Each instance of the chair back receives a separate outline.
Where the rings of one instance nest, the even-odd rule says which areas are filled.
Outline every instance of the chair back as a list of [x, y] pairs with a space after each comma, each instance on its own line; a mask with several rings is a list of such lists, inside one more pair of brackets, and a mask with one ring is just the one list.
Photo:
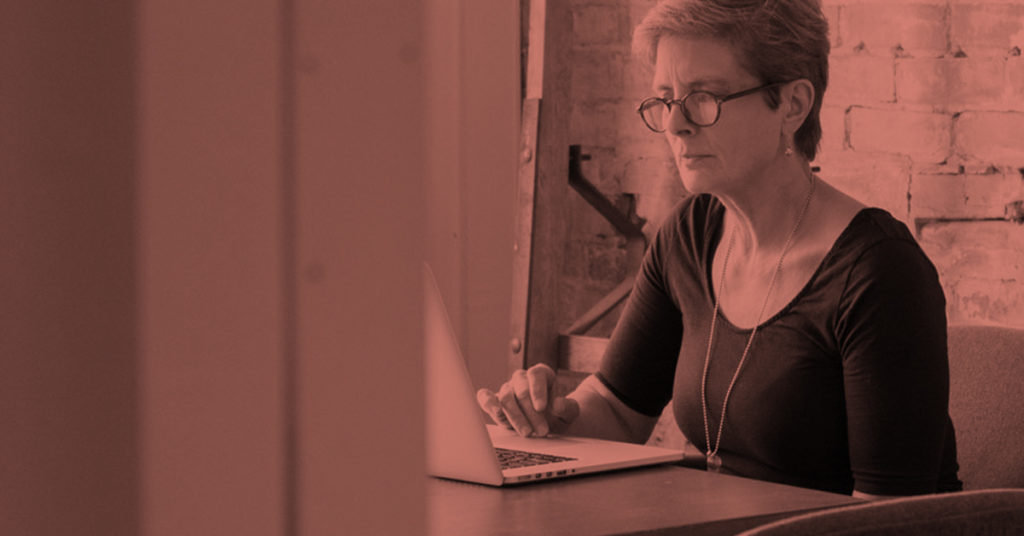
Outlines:
[[960, 479], [966, 489], [1003, 488], [1024, 488], [1024, 330], [989, 326], [951, 325], [948, 330], [948, 342], [950, 373], [950, 393], [949, 410], [956, 432]]
[[939, 536], [976, 536], [1024, 534], [1024, 489], [993, 489], [916, 496], [878, 501], [808, 513], [779, 520], [742, 532], [739, 536], [868, 536], [914, 536], [918, 535]]

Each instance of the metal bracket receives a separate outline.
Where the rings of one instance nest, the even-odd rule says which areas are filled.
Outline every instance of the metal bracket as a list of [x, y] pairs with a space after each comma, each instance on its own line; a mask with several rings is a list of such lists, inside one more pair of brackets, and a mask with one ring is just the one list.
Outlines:
[[635, 267], [626, 278], [576, 320], [563, 334], [568, 335], [582, 335], [612, 310], [630, 294], [635, 272], [639, 267], [646, 249], [648, 241], [642, 230], [644, 220], [631, 211], [631, 214], [624, 214], [595, 186], [582, 174], [581, 162], [589, 159], [589, 155], [583, 155], [579, 145], [570, 145], [569, 184], [585, 200], [626, 239], [627, 263]]

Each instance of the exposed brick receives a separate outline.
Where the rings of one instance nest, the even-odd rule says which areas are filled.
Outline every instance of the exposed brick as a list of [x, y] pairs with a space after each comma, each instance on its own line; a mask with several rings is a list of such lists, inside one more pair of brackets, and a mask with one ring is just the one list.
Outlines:
[[[637, 111], [639, 100], [632, 99], [615, 102], [612, 108], [613, 116], [610, 123], [605, 126], [612, 130], [619, 142], [614, 145], [617, 149], [624, 147], [637, 152], [634, 154], [642, 156], [650, 154], [650, 147], [656, 146], [660, 147], [666, 144], [664, 135], [650, 131], [643, 123]], [[629, 153], [620, 153], [625, 155]]]
[[994, 2], [958, 3], [954, 2], [951, 6], [950, 36], [952, 48], [964, 50], [968, 57], [981, 56], [1004, 56], [1014, 46], [1024, 48], [1024, 3], [1000, 3]]
[[630, 27], [633, 28], [641, 22], [644, 16], [655, 6], [656, 6], [659, 0], [631, 0], [629, 3], [629, 18], [631, 25]]
[[822, 168], [819, 174], [821, 178], [855, 198], [868, 205], [883, 208], [905, 223], [909, 223], [907, 199], [911, 173], [911, 164], [908, 158], [892, 155], [877, 154], [867, 155], [847, 151], [837, 154], [831, 154], [817, 163]]
[[842, 6], [840, 12], [840, 37], [843, 51], [854, 50], [863, 42], [863, 52], [878, 56], [892, 56], [895, 46], [901, 46], [904, 54], [917, 57], [939, 56], [947, 52], [946, 8], [945, 3], [921, 3], [865, 2]]
[[[679, 175], [679, 171], [668, 150], [658, 147], [647, 156], [632, 159], [626, 163], [623, 179], [623, 191], [636, 195], [636, 214], [645, 220], [644, 233], [650, 236], [668, 212], [686, 193]], [[668, 146], [663, 141], [662, 146]]]
[[686, 195], [678, 176], [668, 180], [660, 182], [657, 184], [668, 193], [648, 195], [637, 198], [637, 213], [647, 221], [644, 230], [645, 235], [651, 238], [672, 208]]
[[838, 47], [842, 44], [839, 39], [839, 15], [840, 9], [839, 5], [832, 5], [830, 6], [823, 6], [822, 10], [828, 22], [830, 43], [831, 47], [834, 48]]
[[600, 147], [614, 147], [617, 139], [617, 130], [620, 102], [585, 102], [581, 100], [574, 100], [570, 117], [569, 132], [569, 144], [589, 145]]
[[948, 304], [947, 309], [951, 322], [962, 323], [983, 323], [1016, 326], [1024, 325], [1024, 286], [1021, 279], [1009, 279], [987, 280], [971, 278], [966, 278], [951, 285], [952, 291], [947, 293]]
[[911, 214], [913, 218], [995, 218], [1002, 217], [1004, 213], [1004, 204], [1021, 198], [1021, 179], [1014, 169], [1008, 173], [998, 172], [982, 175], [946, 174], [915, 174], [911, 182]]
[[871, 104], [895, 101], [894, 65], [893, 58], [861, 55], [853, 56], [835, 56], [830, 59], [830, 76], [829, 87], [826, 94], [832, 104]]
[[846, 108], [839, 106], [832, 106], [828, 100], [823, 106], [821, 110], [820, 117], [822, 128], [822, 137], [818, 153], [819, 155], [817, 159], [828, 158], [823, 156], [827, 153], [836, 153], [845, 150], [845, 139], [846, 135], [845, 126]]
[[567, 235], [575, 239], [589, 241], [603, 237], [616, 237], [616, 232], [613, 226], [606, 220], [580, 196], [573, 191], [569, 191], [565, 214], [565, 218], [567, 225]]
[[626, 162], [624, 168], [624, 173], [621, 186], [624, 192], [636, 194], [640, 196], [657, 194], [663, 189], [661, 185], [670, 181], [679, 182], [677, 168], [667, 150], [662, 154], [654, 154], [650, 156], [636, 158]]
[[1021, 226], [1009, 222], [991, 221], [973, 222], [949, 222], [929, 223], [921, 228], [919, 242], [945, 279], [951, 283], [966, 278], [994, 280], [1010, 279], [1024, 282], [1024, 233]]
[[954, 112], [968, 108], [977, 109], [1002, 109], [1005, 98], [1004, 72], [1006, 61], [1001, 58], [947, 58], [899, 59], [896, 65], [896, 93], [898, 103], [902, 105], [926, 105], [938, 110]]
[[857, 151], [897, 153], [912, 157], [915, 161], [934, 163], [943, 161], [949, 156], [951, 145], [951, 116], [935, 113], [877, 109], [854, 107], [849, 114], [849, 134], [851, 147]]
[[627, 254], [621, 242], [613, 238], [604, 240], [587, 242], [584, 247], [584, 253], [587, 260], [587, 277], [592, 280], [618, 282], [625, 278], [630, 268], [627, 264]]
[[584, 242], [578, 238], [574, 238], [566, 241], [563, 247], [563, 253], [565, 261], [562, 264], [561, 275], [565, 277], [581, 280], [584, 276], [586, 267], [583, 257], [583, 250]]
[[1007, 60], [1006, 65], [1008, 88], [1007, 109], [1017, 111], [1024, 111], [1024, 57], [1012, 57]]
[[574, 43], [578, 46], [607, 45], [628, 46], [631, 31], [628, 7], [623, 3], [605, 3], [582, 1], [573, 2], [573, 25]]
[[611, 199], [622, 195], [621, 189], [616, 170], [618, 160], [615, 149], [589, 146], [584, 146], [580, 149], [582, 154], [589, 158], [581, 161], [581, 172], [586, 179], [600, 190], [603, 194]]
[[[619, 241], [614, 237], [607, 238], [579, 237], [572, 236], [566, 241], [563, 250], [566, 261], [563, 265], [561, 271], [564, 277], [575, 279], [586, 292], [594, 292], [599, 297], [610, 290], [633, 270], [635, 266], [628, 266], [626, 251], [619, 245]], [[574, 315], [584, 311], [591, 305], [588, 303], [570, 308]]]
[[[564, 272], [560, 282], [561, 287], [558, 295], [560, 318], [558, 329], [566, 329], [616, 285], [619, 281], [599, 281], [591, 280], [585, 277], [575, 277]], [[566, 264], [575, 264], [582, 267], [587, 265], [581, 249], [566, 250]]]
[[653, 231], [672, 206], [686, 193], [683, 187], [675, 164], [666, 150], [645, 157], [632, 159], [625, 163], [623, 182], [623, 191], [636, 194], [636, 211], [638, 216], [646, 220], [645, 232]]
[[1016, 112], [964, 112], [956, 119], [954, 128], [957, 152], [967, 158], [1000, 165], [1017, 166], [1024, 165], [1024, 113]]
[[572, 53], [572, 91], [574, 97], [586, 101], [605, 99], [618, 99], [622, 97], [624, 81], [625, 58], [623, 52], [604, 48], [587, 48], [575, 47]]
[[637, 103], [648, 97], [653, 95], [652, 85], [653, 73], [651, 69], [647, 67], [641, 62], [631, 56], [625, 61], [623, 74], [624, 86], [624, 97]]
[[[621, 158], [625, 169], [623, 180], [627, 180], [624, 175], [628, 172], [628, 166], [632, 164], [634, 160], [644, 160], [648, 159], [661, 160], [672, 163], [672, 156], [667, 142], [664, 135], [651, 132], [642, 125], [636, 130], [636, 124], [628, 128], [632, 132], [628, 135], [620, 135], [620, 142], [616, 147], [617, 156]], [[625, 192], [632, 192], [636, 190], [630, 190], [624, 182], [623, 188]]]
[[1024, 236], [1019, 225], [1006, 222], [987, 222], [959, 222], [931, 223], [922, 227], [918, 241], [937, 269], [946, 292], [948, 321], [953, 322], [986, 322], [1020, 326], [1024, 324]]

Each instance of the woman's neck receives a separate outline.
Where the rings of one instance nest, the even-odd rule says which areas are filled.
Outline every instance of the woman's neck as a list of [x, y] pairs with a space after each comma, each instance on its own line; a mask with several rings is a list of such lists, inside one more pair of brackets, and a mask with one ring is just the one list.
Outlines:
[[755, 258], [781, 251], [805, 209], [812, 186], [813, 176], [806, 162], [793, 159], [768, 170], [752, 180], [745, 181], [742, 188], [734, 192], [724, 192], [717, 195], [726, 208], [724, 237], [728, 238], [735, 232], [734, 254], [747, 258]]

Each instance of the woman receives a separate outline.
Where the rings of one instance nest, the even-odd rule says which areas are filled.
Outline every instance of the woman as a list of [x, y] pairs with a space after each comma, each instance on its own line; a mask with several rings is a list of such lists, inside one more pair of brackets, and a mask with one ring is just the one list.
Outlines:
[[653, 65], [653, 96], [638, 109], [647, 127], [666, 136], [685, 188], [693, 194], [673, 210], [655, 236], [600, 367], [566, 398], [550, 399], [554, 373], [545, 365], [518, 372], [496, 393], [481, 389], [478, 401], [494, 420], [528, 436], [553, 432], [644, 442], [670, 399], [680, 430], [706, 456], [707, 468], [744, 476], [867, 497], [917, 494], [958, 489], [954, 433], [948, 412], [945, 300], [935, 270], [904, 225], [879, 208], [868, 208], [813, 175], [810, 168], [821, 135], [819, 112], [827, 82], [828, 28], [817, 0], [720, 1], [676, 0], [659, 3], [636, 29], [633, 48]]

